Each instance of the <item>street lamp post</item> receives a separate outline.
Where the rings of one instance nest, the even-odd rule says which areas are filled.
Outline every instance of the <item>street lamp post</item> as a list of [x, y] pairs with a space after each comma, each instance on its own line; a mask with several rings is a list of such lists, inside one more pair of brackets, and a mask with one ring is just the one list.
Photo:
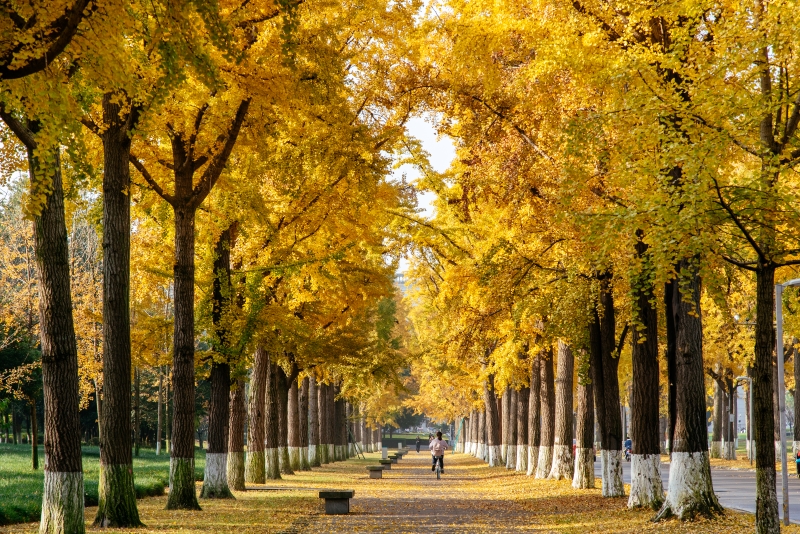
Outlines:
[[778, 369], [778, 403], [780, 427], [780, 447], [782, 474], [783, 518], [785, 525], [789, 525], [788, 477], [787, 464], [786, 435], [785, 392], [784, 364], [783, 349], [783, 329], [782, 306], [782, 296], [784, 288], [793, 286], [800, 285], [800, 279], [794, 279], [782, 284], [775, 284], [776, 337], [776, 353]]
[[753, 402], [753, 397], [752, 378], [745, 376], [736, 377], [736, 382], [744, 381], [748, 382], [749, 402], [750, 424], [748, 430], [748, 459], [750, 460], [751, 466], [755, 454], [753, 441], [754, 431], [753, 425], [754, 421]]

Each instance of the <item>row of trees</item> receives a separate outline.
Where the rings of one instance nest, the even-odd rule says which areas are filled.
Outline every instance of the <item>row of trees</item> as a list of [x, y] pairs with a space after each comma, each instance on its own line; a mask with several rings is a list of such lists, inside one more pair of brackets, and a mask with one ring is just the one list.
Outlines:
[[[4, 364], [3, 389], [18, 396], [39, 371], [44, 405], [45, 484], [40, 532], [84, 532], [79, 410], [93, 400], [98, 409], [101, 462], [97, 526], [141, 526], [134, 494], [131, 437], [131, 390], [139, 375], [132, 370], [170, 368], [170, 467], [168, 509], [199, 509], [194, 480], [196, 379], [210, 381], [208, 452], [203, 497], [229, 497], [226, 480], [229, 455], [240, 480], [244, 417], [250, 418], [247, 469], [257, 480], [260, 465], [275, 470], [275, 456], [297, 458], [287, 443], [332, 444], [283, 434], [301, 398], [310, 399], [317, 380], [329, 406], [362, 405], [372, 427], [389, 422], [398, 409], [404, 314], [396, 302], [393, 275], [398, 251], [391, 230], [396, 214], [414, 211], [414, 191], [388, 179], [392, 153], [405, 150], [403, 125], [409, 116], [408, 98], [389, 99], [387, 81], [397, 42], [416, 10], [414, 2], [306, 2], [300, 0], [221, 3], [51, 0], [8, 7], [0, 23], [0, 112], [6, 197], [1, 216], [16, 225], [2, 228], [2, 339], [12, 349], [26, 344], [25, 367]], [[336, 401], [331, 394], [334, 382], [341, 389]]]
[[[705, 398], [713, 377], [732, 391], [735, 377], [748, 373], [753, 380], [757, 488], [757, 532], [778, 532], [774, 443], [781, 430], [775, 425], [774, 281], [791, 277], [798, 261], [797, 164], [800, 160], [797, 35], [790, 28], [798, 16], [788, 3], [674, 2], [635, 5], [603, 1], [482, 2], [451, 0], [434, 4], [414, 37], [410, 56], [398, 78], [425, 93], [424, 102], [440, 131], [455, 140], [458, 158], [444, 174], [427, 169], [421, 183], [437, 194], [435, 219], [410, 226], [414, 249], [410, 279], [417, 305], [412, 313], [421, 348], [414, 374], [426, 399], [447, 398], [437, 406], [423, 399], [426, 411], [448, 419], [466, 416], [476, 409], [484, 413], [490, 464], [501, 458], [493, 391], [530, 389], [529, 421], [569, 384], [567, 376], [554, 382], [563, 360], [575, 359], [579, 458], [591, 441], [583, 441], [591, 398], [600, 429], [604, 496], [621, 495], [621, 378], [631, 377], [633, 459], [630, 504], [659, 508], [658, 517], [713, 514], [720, 509], [711, 485]], [[564, 446], [557, 429], [571, 411], [567, 403], [561, 415], [542, 409], [542, 418], [554, 417], [557, 426], [530, 424], [529, 446], [541, 446], [535, 465], [557, 476], [541, 447]], [[669, 492], [662, 501], [659, 470], [659, 413], [668, 417], [667, 440], [671, 458]], [[784, 303], [792, 314], [797, 296], [793, 291]]]

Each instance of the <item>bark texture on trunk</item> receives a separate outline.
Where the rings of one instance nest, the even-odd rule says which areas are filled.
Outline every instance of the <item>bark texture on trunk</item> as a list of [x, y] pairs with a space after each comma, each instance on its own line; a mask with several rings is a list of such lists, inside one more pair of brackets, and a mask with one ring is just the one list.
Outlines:
[[309, 409], [310, 381], [309, 377], [305, 377], [302, 382], [298, 398], [298, 438], [300, 449], [300, 470], [311, 470], [309, 459]]
[[484, 400], [486, 407], [486, 424], [488, 456], [488, 462], [490, 467], [500, 466], [500, 444], [501, 440], [500, 431], [500, 418], [498, 412], [497, 400], [495, 395], [494, 386], [494, 376], [490, 374], [484, 384]]
[[266, 420], [265, 416], [266, 404], [266, 394], [269, 371], [269, 355], [263, 346], [257, 346], [254, 356], [254, 361], [251, 373], [248, 404], [248, 429], [245, 481], [249, 483], [265, 484], [265, 436]]
[[[663, 502], [664, 494], [660, 471], [659, 381], [658, 342], [658, 326], [657, 309], [653, 306], [654, 290], [649, 274], [644, 271], [639, 277], [638, 283], [633, 289], [636, 300], [634, 304], [637, 325], [632, 329], [632, 365], [633, 371], [631, 432], [632, 450], [631, 488], [628, 504], [629, 508], [646, 507], [658, 510]], [[639, 231], [636, 252], [639, 258], [646, 259], [647, 246], [643, 242]]]
[[712, 425], [712, 433], [710, 454], [711, 458], [722, 458], [722, 447], [723, 435], [722, 437], [724, 404], [722, 387], [718, 380], [714, 380], [713, 386], [714, 390], [713, 400]]
[[558, 354], [557, 377], [555, 383], [555, 430], [552, 466], [548, 478], [556, 480], [573, 478], [574, 470], [572, 451], [573, 439], [573, 382], [574, 360], [571, 348], [564, 341], [558, 340]]
[[[195, 208], [177, 205], [174, 208], [175, 242], [174, 283], [174, 322], [173, 345], [174, 349], [173, 382], [174, 388], [170, 488], [166, 509], [200, 509], [196, 495], [194, 475], [195, 393], [194, 353], [195, 237]], [[179, 186], [178, 176], [182, 173], [176, 172], [176, 190]], [[191, 185], [191, 173], [188, 178]]]
[[292, 470], [301, 470], [300, 451], [301, 446], [300, 435], [300, 427], [299, 394], [297, 380], [292, 380], [290, 387], [289, 387], [287, 408], [288, 412], [288, 436], [289, 458], [289, 465]]
[[507, 387], [503, 390], [501, 398], [501, 408], [499, 416], [501, 421], [501, 433], [500, 456], [500, 461], [506, 465], [507, 449], [510, 442], [510, 419], [511, 389]]
[[[676, 418], [667, 497], [656, 519], [660, 519], [674, 515], [684, 519], [699, 514], [713, 514], [722, 510], [713, 491], [708, 452], [704, 374], [702, 352], [702, 329], [700, 299], [700, 281], [697, 269], [687, 260], [680, 260], [677, 271], [685, 283], [673, 284], [672, 308], [675, 331], [676, 367]], [[774, 457], [770, 448], [770, 456], [772, 464], [772, 491], [774, 496]], [[771, 422], [771, 401], [767, 413]], [[767, 383], [772, 384], [768, 374]]]
[[778, 532], [780, 527], [776, 489], [776, 475], [774, 445], [775, 439], [774, 407], [773, 398], [773, 355], [775, 348], [775, 333], [773, 327], [773, 316], [775, 304], [774, 293], [774, 267], [764, 266], [757, 271], [756, 281], [757, 287], [755, 340], [755, 359], [752, 371], [754, 434], [756, 468], [756, 531], [760, 534]]
[[528, 458], [527, 475], [531, 476], [536, 472], [537, 468], [539, 451], [541, 440], [541, 357], [537, 353], [532, 359], [531, 363], [530, 378], [530, 392], [528, 414]]
[[[119, 95], [105, 94], [102, 100], [103, 118], [106, 128], [101, 135], [104, 156], [103, 195], [103, 411], [99, 414], [102, 438], [100, 452], [100, 483], [98, 487], [98, 508], [94, 522], [97, 527], [136, 527], [141, 525], [136, 502], [129, 434], [131, 373], [130, 312], [130, 180], [129, 161], [131, 142], [129, 131], [136, 119], [115, 98]], [[137, 423], [136, 428], [137, 454], [139, 429]]]
[[233, 390], [230, 392], [228, 450], [227, 473], [229, 488], [238, 491], [245, 491], [245, 463], [244, 440], [244, 423], [247, 415], [245, 401], [244, 380], [238, 379]]
[[551, 346], [541, 353], [540, 364], [540, 380], [541, 434], [539, 448], [539, 454], [535, 477], [540, 480], [548, 477], [552, 464], [555, 427], [555, 402], [553, 352]]
[[334, 384], [328, 384], [325, 386], [326, 402], [326, 416], [328, 423], [326, 426], [326, 438], [328, 453], [328, 459], [330, 463], [336, 461], [335, 451], [336, 437], [337, 421], [335, 397], [336, 395]]
[[[34, 145], [27, 147], [32, 196], [41, 195], [46, 198], [40, 213], [33, 217], [34, 246], [40, 299], [39, 309], [42, 376], [45, 411], [44, 423], [45, 475], [40, 533], [84, 532], [84, 501], [78, 401], [78, 366], [70, 284], [69, 259], [60, 159], [57, 151], [51, 151], [52, 162], [48, 169], [34, 154]], [[32, 413], [32, 427], [36, 430], [35, 404]], [[128, 388], [123, 393], [130, 400], [130, 378], [128, 374]], [[34, 135], [38, 129], [36, 124], [28, 124]], [[130, 458], [130, 445], [127, 441], [128, 458]], [[32, 444], [36, 441], [34, 433]]]
[[599, 325], [601, 356], [601, 368], [603, 389], [602, 404], [595, 403], [597, 408], [602, 407], [604, 414], [601, 427], [603, 439], [603, 496], [608, 497], [619, 497], [624, 496], [621, 459], [623, 441], [618, 373], [619, 358], [617, 353], [615, 311], [610, 273], [604, 273], [598, 277], [600, 284], [599, 306], [600, 312]]
[[478, 437], [477, 458], [483, 461], [487, 461], [486, 429], [486, 410], [484, 407], [484, 410], [479, 412], [478, 423]]
[[268, 353], [269, 360], [266, 385], [265, 406], [265, 451], [266, 479], [271, 480], [281, 479], [280, 458], [280, 424], [279, 413], [280, 405], [279, 400], [280, 394], [278, 384], [278, 367], [274, 362], [274, 354]]
[[508, 424], [509, 428], [508, 432], [506, 454], [506, 460], [505, 464], [507, 469], [516, 469], [516, 455], [517, 449], [516, 445], [517, 439], [517, 408], [518, 392], [515, 390], [511, 390], [508, 409], [509, 413], [508, 418]]
[[318, 450], [319, 459], [321, 464], [326, 464], [330, 462], [328, 451], [329, 451], [329, 429], [331, 421], [328, 411], [328, 399], [327, 384], [318, 384], [318, 430], [320, 438], [320, 442]]
[[528, 415], [530, 392], [530, 388], [526, 387], [518, 391], [517, 404], [517, 452], [516, 471], [525, 473], [527, 472], [528, 450]]
[[308, 456], [310, 467], [320, 467], [320, 425], [319, 416], [320, 412], [319, 407], [320, 398], [318, 385], [315, 378], [311, 376], [308, 383], [308, 404], [309, 408], [308, 423], [308, 432], [309, 430], [308, 443], [309, 447]]
[[572, 486], [577, 489], [595, 488], [594, 465], [594, 418], [593, 385], [584, 371], [579, 371], [579, 381], [577, 389], [577, 405], [576, 447], [574, 475]]
[[288, 425], [289, 411], [288, 407], [289, 387], [289, 381], [291, 377], [287, 375], [282, 367], [276, 364], [275, 367], [275, 375], [278, 394], [278, 403], [279, 445], [279, 463], [281, 473], [289, 475], [294, 474], [291, 463], [288, 446]]

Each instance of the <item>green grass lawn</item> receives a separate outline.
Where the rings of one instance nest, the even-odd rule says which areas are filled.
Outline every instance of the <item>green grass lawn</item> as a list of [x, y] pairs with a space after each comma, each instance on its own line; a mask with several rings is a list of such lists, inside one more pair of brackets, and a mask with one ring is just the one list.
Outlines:
[[[40, 470], [31, 470], [30, 446], [26, 445], [0, 444], [0, 525], [23, 522], [37, 521], [41, 513], [44, 455], [43, 446], [39, 447]], [[133, 460], [135, 484], [137, 497], [162, 495], [168, 485], [169, 475], [169, 455], [156, 456], [154, 450], [141, 448], [139, 457]], [[82, 447], [85, 492], [87, 505], [96, 505], [98, 498], [99, 466], [99, 447]], [[197, 448], [195, 471], [197, 480], [202, 480], [205, 461], [205, 452]]]

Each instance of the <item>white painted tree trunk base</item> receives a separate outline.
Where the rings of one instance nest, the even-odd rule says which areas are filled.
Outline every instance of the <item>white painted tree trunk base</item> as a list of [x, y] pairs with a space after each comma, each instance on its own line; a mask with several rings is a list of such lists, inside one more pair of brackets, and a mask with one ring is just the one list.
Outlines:
[[310, 459], [309, 452], [309, 447], [301, 447], [299, 451], [300, 456], [301, 470], [307, 471], [311, 469], [310, 462], [309, 457]]
[[518, 445], [516, 455], [516, 472], [527, 472], [528, 456], [528, 445]]
[[595, 487], [594, 464], [594, 451], [590, 448], [576, 448], [574, 472], [572, 487], [578, 489], [587, 489]]
[[488, 462], [490, 467], [498, 467], [502, 466], [500, 454], [500, 447], [495, 445], [488, 447]]
[[317, 445], [309, 445], [308, 450], [308, 460], [311, 467], [317, 467], [321, 464], [317, 455]]
[[245, 452], [236, 452], [234, 453], [228, 453], [227, 467], [227, 475], [229, 488], [236, 490], [243, 491], [245, 488], [244, 476], [245, 456]]
[[526, 475], [529, 476], [533, 476], [535, 473], [538, 465], [539, 449], [541, 447], [535, 446], [528, 446], [528, 459]]
[[499, 449], [499, 453], [498, 457], [500, 461], [500, 465], [506, 465], [507, 459], [507, 451], [508, 445], [502, 442]]
[[539, 446], [539, 454], [536, 469], [535, 479], [546, 479], [549, 475], [552, 464], [553, 454], [553, 447], [549, 446]]
[[553, 480], [571, 480], [574, 475], [574, 465], [572, 455], [572, 447], [568, 445], [554, 445], [553, 450], [552, 466], [549, 474], [547, 478]]
[[517, 445], [509, 445], [506, 450], [506, 468], [513, 471], [516, 467], [517, 461]]
[[712, 441], [710, 449], [710, 458], [722, 458], [723, 454], [723, 448], [722, 441]]
[[329, 462], [331, 462], [335, 461], [335, 448], [334, 444], [327, 444], [327, 451], [328, 455], [327, 457]]
[[781, 441], [779, 440], [775, 440], [775, 455], [776, 461], [780, 462], [781, 460], [781, 456], [780, 452], [781, 448]]
[[628, 503], [628, 508], [650, 508], [657, 511], [664, 502], [664, 493], [660, 469], [660, 455], [655, 454], [645, 455], [633, 454], [631, 458], [631, 488]]
[[621, 497], [625, 496], [622, 474], [622, 458], [623, 454], [621, 450], [601, 450], [603, 480], [602, 478], [602, 497]]
[[160, 455], [161, 453], [161, 443], [159, 442], [157, 442], [156, 447], [156, 455]]
[[201, 498], [233, 498], [228, 485], [227, 469], [228, 457], [228, 453], [206, 453], [206, 460], [203, 485], [200, 493]]
[[485, 460], [485, 453], [484, 455], [485, 448], [485, 444], [479, 442], [476, 453], [477, 451], [476, 457], [481, 460]]
[[84, 512], [84, 481], [82, 472], [52, 472], [45, 470], [44, 475], [44, 485], [41, 520], [39, 530], [40, 534], [81, 534], [85, 533]]
[[707, 515], [723, 511], [713, 491], [708, 452], [673, 452], [671, 456], [668, 492], [665, 501], [655, 519], [656, 521], [674, 516], [682, 520], [689, 519], [698, 514]]
[[725, 442], [723, 448], [723, 455], [725, 460], [737, 460], [736, 451], [736, 446], [735, 442], [731, 441], [732, 442]]

